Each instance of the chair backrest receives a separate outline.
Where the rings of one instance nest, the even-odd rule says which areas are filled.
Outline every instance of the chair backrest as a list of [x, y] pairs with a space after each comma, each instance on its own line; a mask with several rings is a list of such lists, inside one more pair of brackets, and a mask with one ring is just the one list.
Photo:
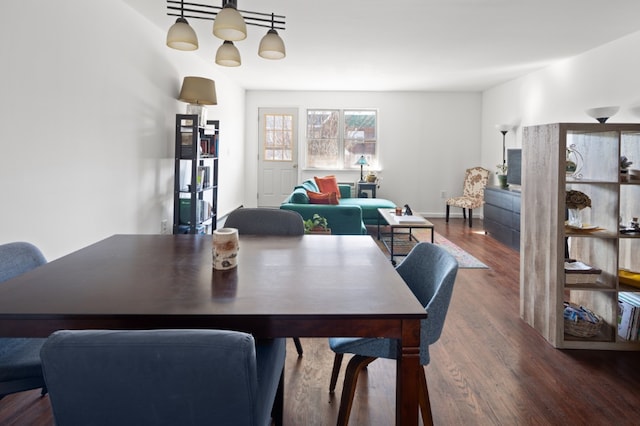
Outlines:
[[139, 330], [135, 331], [89, 330], [62, 330], [54, 333], [48, 338], [41, 351], [42, 364], [56, 424], [93, 425], [198, 425], [209, 424], [232, 425], [253, 425], [265, 423], [256, 418], [258, 386], [255, 343], [251, 335], [233, 331], [207, 330]]
[[46, 263], [46, 259], [38, 248], [30, 243], [22, 242], [14, 242], [0, 245], [0, 283], [22, 274]]
[[466, 197], [484, 199], [484, 190], [488, 182], [490, 171], [481, 167], [474, 167], [466, 170], [464, 182], [463, 195]]
[[437, 341], [441, 334], [448, 309], [458, 268], [458, 264], [455, 258], [439, 246], [430, 243], [422, 242], [413, 247], [407, 256], [396, 268], [398, 272], [428, 313], [428, 318], [421, 321], [421, 343], [420, 352], [421, 364], [425, 365], [429, 363], [429, 346]]
[[300, 235], [304, 235], [304, 225], [302, 216], [298, 212], [274, 208], [240, 208], [231, 212], [226, 219], [224, 226], [228, 228], [237, 228], [239, 234], [256, 235], [283, 235], [287, 236]]

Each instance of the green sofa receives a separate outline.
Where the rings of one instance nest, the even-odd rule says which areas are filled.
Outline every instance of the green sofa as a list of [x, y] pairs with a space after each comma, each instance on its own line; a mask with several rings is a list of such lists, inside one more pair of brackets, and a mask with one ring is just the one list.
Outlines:
[[292, 210], [300, 213], [305, 220], [310, 219], [316, 213], [326, 218], [332, 234], [341, 235], [355, 235], [368, 234], [365, 225], [378, 225], [378, 208], [396, 208], [395, 204], [391, 201], [379, 198], [352, 198], [350, 185], [338, 185], [340, 192], [339, 205], [311, 204], [306, 191], [320, 192], [313, 178], [305, 181], [300, 185], [295, 187], [293, 191], [281, 205], [280, 209]]

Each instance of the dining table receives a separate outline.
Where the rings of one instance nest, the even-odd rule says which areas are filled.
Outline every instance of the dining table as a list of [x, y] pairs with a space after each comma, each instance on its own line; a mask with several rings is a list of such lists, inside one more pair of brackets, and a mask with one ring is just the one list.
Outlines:
[[240, 236], [237, 267], [225, 271], [212, 268], [212, 235], [125, 235], [111, 236], [0, 284], [0, 337], [45, 337], [60, 329], [230, 329], [251, 333], [257, 338], [294, 337], [380, 337], [397, 339], [399, 351], [396, 370], [396, 425], [418, 425], [420, 323], [427, 313], [371, 237], [364, 235]]

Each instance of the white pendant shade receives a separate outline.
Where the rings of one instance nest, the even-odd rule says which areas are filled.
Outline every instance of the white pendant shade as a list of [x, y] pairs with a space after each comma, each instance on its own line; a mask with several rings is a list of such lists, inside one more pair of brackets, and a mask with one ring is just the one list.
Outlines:
[[217, 99], [215, 87], [215, 83], [213, 80], [205, 78], [192, 76], [184, 77], [180, 94], [178, 100], [191, 104], [206, 105], [217, 105]]
[[213, 30], [213, 34], [217, 37], [223, 40], [236, 41], [244, 40], [247, 36], [246, 24], [243, 18], [236, 8], [227, 4], [223, 8], [217, 15], [214, 21]]
[[167, 34], [166, 45], [174, 49], [185, 51], [192, 51], [198, 49], [198, 40], [195, 32], [184, 18], [178, 18], [175, 24], [171, 26]]
[[276, 30], [270, 29], [267, 33], [262, 39], [260, 43], [258, 52], [259, 56], [268, 59], [281, 59], [285, 57], [286, 53], [284, 43], [280, 36], [278, 34]]
[[232, 67], [241, 66], [241, 59], [240, 54], [238, 50], [235, 46], [232, 41], [225, 40], [221, 46], [217, 49], [215, 60], [216, 64], [223, 66]]

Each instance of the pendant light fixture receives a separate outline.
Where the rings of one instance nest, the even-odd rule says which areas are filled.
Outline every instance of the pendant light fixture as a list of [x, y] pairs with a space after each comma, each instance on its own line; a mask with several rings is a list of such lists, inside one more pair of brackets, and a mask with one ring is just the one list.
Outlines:
[[274, 28], [274, 15], [272, 12], [271, 27], [262, 39], [260, 43], [258, 52], [259, 56], [268, 59], [283, 59], [286, 55], [285, 47], [283, 41]]
[[196, 33], [189, 25], [187, 21], [184, 17], [184, 7], [183, 0], [180, 1], [180, 17], [176, 20], [175, 24], [171, 26], [167, 34], [166, 45], [177, 50], [188, 51], [192, 51], [198, 49], [198, 41]]
[[239, 41], [244, 40], [247, 36], [247, 31], [246, 24], [242, 16], [238, 11], [235, 4], [228, 0], [224, 5], [222, 9], [217, 15], [214, 21], [213, 28], [213, 34], [218, 38], [228, 41]]
[[236, 67], [241, 65], [241, 59], [240, 54], [238, 50], [231, 40], [225, 40], [221, 46], [218, 49], [216, 53], [215, 60], [216, 64], [223, 66], [232, 67]]
[[213, 34], [224, 41], [216, 53], [216, 64], [223, 66], [235, 67], [241, 65], [240, 53], [233, 42], [244, 40], [247, 36], [247, 25], [262, 27], [268, 29], [267, 33], [260, 42], [258, 53], [260, 57], [268, 59], [283, 59], [286, 55], [284, 43], [277, 30], [285, 30], [285, 16], [280, 15], [242, 10], [237, 9], [237, 0], [222, 0], [222, 7], [188, 2], [185, 10], [183, 1], [167, 0], [167, 15], [179, 17], [167, 35], [167, 46], [181, 50], [194, 50], [198, 48], [198, 41], [194, 31], [188, 24], [185, 18], [185, 13], [188, 18], [214, 21], [213, 26]]

